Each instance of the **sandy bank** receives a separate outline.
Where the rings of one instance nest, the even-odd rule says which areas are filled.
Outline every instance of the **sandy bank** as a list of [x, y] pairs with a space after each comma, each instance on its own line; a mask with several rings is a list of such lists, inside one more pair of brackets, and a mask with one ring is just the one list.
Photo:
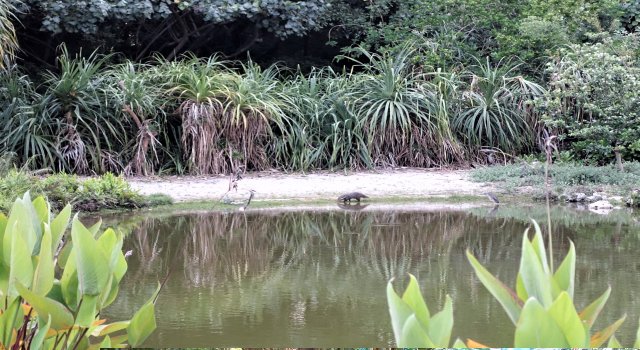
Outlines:
[[[490, 185], [473, 182], [469, 179], [469, 170], [445, 170], [401, 169], [399, 170], [368, 171], [353, 173], [319, 172], [304, 174], [287, 174], [279, 172], [261, 172], [245, 174], [238, 184], [238, 191], [247, 191], [251, 189], [256, 191], [255, 200], [300, 199], [332, 199], [346, 192], [359, 191], [371, 197], [423, 197], [479, 195], [492, 189]], [[187, 176], [173, 177], [133, 178], [128, 179], [132, 187], [144, 194], [162, 193], [171, 196], [176, 202], [218, 199], [227, 192], [230, 179], [226, 176], [213, 176], [201, 177]]]

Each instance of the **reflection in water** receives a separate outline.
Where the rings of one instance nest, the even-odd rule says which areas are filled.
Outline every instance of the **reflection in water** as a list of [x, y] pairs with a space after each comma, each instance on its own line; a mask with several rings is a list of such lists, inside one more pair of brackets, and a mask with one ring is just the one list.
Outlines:
[[[485, 207], [483, 212], [387, 212], [353, 211], [256, 213], [198, 214], [141, 219], [126, 240], [125, 247], [134, 251], [118, 300], [108, 311], [108, 318], [124, 318], [141, 305], [169, 270], [173, 272], [157, 303], [158, 329], [148, 342], [148, 346], [253, 346], [257, 347], [300, 346], [393, 346], [385, 292], [386, 281], [395, 276], [416, 275], [432, 311], [442, 308], [446, 293], [453, 298], [455, 315], [454, 336], [468, 337], [495, 346], [508, 346], [512, 344], [511, 324], [502, 310], [475, 277], [464, 255], [467, 248], [491, 271], [508, 284], [513, 284], [519, 261], [522, 235], [528, 223], [499, 215], [506, 209], [490, 212]], [[555, 227], [556, 252], [566, 253], [569, 238], [576, 243], [578, 258], [576, 298], [583, 304], [599, 295], [610, 283], [614, 291], [601, 320], [610, 323], [627, 311], [629, 320], [618, 338], [630, 342], [640, 307], [630, 292], [640, 280], [635, 254], [638, 244], [638, 227], [618, 224], [603, 245], [602, 235], [589, 236], [597, 226]]]

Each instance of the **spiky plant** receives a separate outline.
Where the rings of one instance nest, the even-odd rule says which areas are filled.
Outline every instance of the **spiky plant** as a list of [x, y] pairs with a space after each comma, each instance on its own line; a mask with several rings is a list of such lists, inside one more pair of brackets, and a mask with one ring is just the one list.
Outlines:
[[358, 50], [367, 60], [366, 64], [358, 61], [364, 70], [353, 89], [354, 104], [355, 112], [367, 135], [370, 152], [376, 164], [385, 165], [402, 165], [426, 167], [441, 164], [448, 156], [440, 152], [431, 152], [444, 142], [449, 143], [454, 142], [447, 126], [449, 116], [437, 104], [442, 102], [435, 91], [429, 91], [429, 86], [425, 85], [426, 78], [424, 74], [415, 70], [411, 61], [412, 56], [415, 51], [411, 46], [405, 46], [393, 53], [374, 54], [362, 48]]
[[84, 58], [79, 54], [72, 58], [65, 46], [61, 46], [61, 54], [58, 58], [59, 72], [46, 72], [44, 85], [45, 91], [40, 106], [41, 110], [55, 125], [56, 147], [60, 157], [59, 169], [82, 174], [92, 171], [100, 173], [121, 170], [123, 165], [114, 153], [114, 149], [120, 149], [126, 142], [126, 132], [121, 121], [113, 117], [108, 110], [102, 85], [106, 76], [104, 68], [110, 57], [99, 55], [95, 52]]
[[0, 3], [0, 70], [6, 69], [13, 59], [18, 48], [15, 27], [12, 21], [16, 19], [14, 14], [17, 9], [17, 5], [21, 4], [20, 0], [9, 0], [11, 1], [2, 0]]
[[225, 88], [226, 81], [235, 78], [225, 65], [226, 63], [214, 57], [204, 60], [193, 57], [186, 57], [182, 60], [174, 63], [161, 62], [161, 66], [167, 64], [163, 71], [169, 81], [166, 92], [172, 96], [179, 104], [178, 113], [181, 118], [182, 131], [181, 140], [187, 162], [188, 171], [197, 174], [208, 174], [217, 173], [226, 170], [224, 152], [220, 150], [218, 143], [221, 137], [221, 116], [224, 108], [220, 99], [221, 93]]
[[292, 96], [299, 113], [294, 115], [296, 119], [295, 134], [279, 141], [283, 146], [283, 163], [293, 159], [298, 164], [302, 164], [304, 169], [311, 167], [320, 169], [337, 167], [355, 169], [373, 166], [367, 145], [367, 138], [354, 112], [350, 88], [357, 76], [353, 75], [336, 73], [330, 67], [320, 70], [314, 70], [307, 76], [299, 74], [288, 82], [288, 94]]
[[0, 71], [0, 154], [15, 154], [17, 164], [25, 164], [29, 163], [36, 168], [53, 168], [58, 158], [55, 142], [55, 134], [56, 122], [50, 119], [48, 114], [42, 113], [43, 105], [37, 102], [42, 100], [42, 96], [38, 94], [32, 81], [15, 66], [11, 66], [6, 71]]
[[161, 107], [162, 87], [155, 84], [149, 75], [149, 66], [128, 61], [109, 70], [109, 78], [105, 88], [107, 93], [116, 107], [116, 113], [133, 125], [135, 130], [131, 144], [124, 148], [123, 152], [128, 153], [126, 157], [128, 162], [124, 170], [126, 174], [141, 175], [153, 174], [159, 161], [158, 150], [160, 143], [157, 138], [159, 129], [164, 125], [164, 111]]
[[534, 130], [537, 130], [538, 118], [530, 103], [533, 99], [543, 96], [544, 90], [541, 86], [518, 75], [514, 77], [514, 70], [517, 66], [502, 61], [495, 65], [491, 64], [487, 58], [485, 62], [478, 61], [474, 71], [468, 74], [469, 81], [466, 89], [462, 95], [465, 102], [462, 110], [453, 120], [453, 125], [470, 147], [497, 147], [506, 152], [519, 151], [528, 146], [532, 146], [534, 142]]
[[221, 92], [222, 114], [221, 122], [222, 134], [226, 143], [226, 155], [229, 160], [230, 169], [220, 169], [224, 171], [235, 171], [240, 164], [244, 169], [264, 170], [271, 164], [267, 153], [275, 151], [270, 146], [274, 137], [287, 137], [292, 127], [293, 119], [289, 117], [289, 113], [295, 113], [296, 107], [292, 98], [288, 95], [279, 80], [279, 69], [275, 64], [263, 69], [253, 62], [242, 63], [242, 72], [238, 74], [233, 74]]

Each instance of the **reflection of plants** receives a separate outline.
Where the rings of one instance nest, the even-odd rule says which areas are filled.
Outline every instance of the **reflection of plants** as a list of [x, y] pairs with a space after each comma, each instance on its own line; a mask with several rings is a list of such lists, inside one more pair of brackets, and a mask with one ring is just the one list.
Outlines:
[[[522, 253], [515, 291], [509, 288], [485, 269], [468, 250], [467, 256], [477, 276], [483, 284], [502, 306], [515, 326], [514, 347], [600, 347], [608, 340], [607, 347], [621, 347], [614, 334], [627, 316], [624, 316], [599, 332], [594, 332], [592, 328], [597, 317], [602, 310], [610, 294], [610, 287], [598, 298], [578, 313], [574, 305], [576, 255], [572, 242], [568, 253], [556, 271], [552, 270], [540, 229], [534, 220], [536, 231], [532, 240], [528, 239], [526, 231], [523, 238]], [[402, 297], [397, 295], [389, 282], [387, 294], [395, 337], [399, 347], [448, 347], [453, 321], [451, 300], [447, 300], [444, 311], [431, 317], [414, 277]], [[469, 339], [466, 344], [457, 340], [453, 347], [486, 347]], [[635, 342], [634, 347], [640, 346], [640, 334]]]

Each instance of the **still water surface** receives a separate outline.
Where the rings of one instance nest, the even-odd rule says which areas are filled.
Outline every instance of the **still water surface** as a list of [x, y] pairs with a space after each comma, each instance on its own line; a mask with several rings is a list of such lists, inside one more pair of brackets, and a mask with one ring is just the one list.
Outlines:
[[[109, 319], [130, 318], [133, 310], [140, 307], [167, 273], [172, 271], [156, 305], [158, 328], [145, 345], [153, 347], [207, 347], [211, 346], [274, 347], [294, 346], [305, 347], [387, 347], [394, 346], [385, 293], [386, 282], [391, 278], [412, 273], [417, 277], [432, 313], [440, 309], [447, 293], [454, 299], [454, 337], [469, 338], [496, 347], [512, 347], [513, 327], [501, 307], [477, 280], [463, 253], [469, 248], [486, 267], [508, 285], [513, 286], [519, 261], [522, 236], [528, 226], [527, 217], [540, 214], [531, 208], [503, 209], [491, 212], [484, 207], [469, 211], [312, 211], [253, 213], [208, 213], [118, 218], [122, 228], [131, 232], [126, 239], [124, 248], [133, 250], [118, 299], [106, 312]], [[603, 327], [627, 313], [627, 320], [617, 335], [623, 344], [632, 344], [640, 313], [640, 299], [636, 295], [640, 281], [640, 264], [637, 253], [640, 246], [640, 228], [630, 219], [602, 220], [592, 214], [571, 214], [570, 220], [554, 224], [556, 262], [567, 250], [571, 239], [577, 247], [576, 298], [579, 309], [584, 307], [611, 285], [612, 295], [596, 326]]]

